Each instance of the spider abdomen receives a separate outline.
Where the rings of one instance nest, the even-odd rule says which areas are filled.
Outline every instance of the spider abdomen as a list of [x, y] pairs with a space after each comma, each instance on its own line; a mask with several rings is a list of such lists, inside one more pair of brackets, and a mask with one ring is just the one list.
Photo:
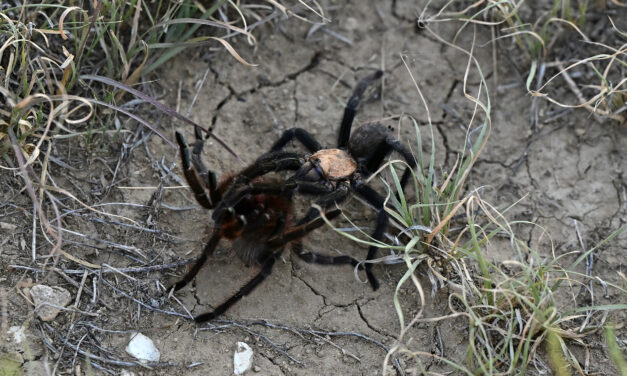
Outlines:
[[291, 199], [280, 195], [270, 194], [255, 194], [244, 197], [234, 208], [234, 213], [219, 226], [223, 237], [232, 241], [233, 249], [239, 258], [248, 266], [261, 263], [272, 249], [268, 248], [266, 244], [267, 240], [281, 233], [290, 222]]
[[367, 159], [371, 156], [380, 145], [384, 145], [389, 138], [394, 136], [392, 127], [376, 122], [366, 124], [356, 129], [350, 137], [349, 146], [348, 146], [350, 154], [354, 156], [356, 160]]

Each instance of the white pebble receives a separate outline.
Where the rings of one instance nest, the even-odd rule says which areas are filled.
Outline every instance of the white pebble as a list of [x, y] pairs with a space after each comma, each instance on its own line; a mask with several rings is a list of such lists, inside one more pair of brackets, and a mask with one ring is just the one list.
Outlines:
[[13, 336], [13, 341], [17, 344], [21, 344], [26, 337], [25, 332], [25, 327], [23, 326], [13, 326], [9, 328], [8, 333], [8, 334]]
[[243, 342], [237, 342], [237, 348], [234, 354], [234, 375], [242, 375], [251, 368], [252, 364], [253, 356], [253, 352], [249, 345]]
[[135, 333], [131, 335], [131, 339], [126, 348], [126, 352], [132, 356], [144, 362], [150, 361], [155, 362], [159, 361], [160, 357], [160, 354], [158, 350], [155, 346], [152, 340], [141, 333]]

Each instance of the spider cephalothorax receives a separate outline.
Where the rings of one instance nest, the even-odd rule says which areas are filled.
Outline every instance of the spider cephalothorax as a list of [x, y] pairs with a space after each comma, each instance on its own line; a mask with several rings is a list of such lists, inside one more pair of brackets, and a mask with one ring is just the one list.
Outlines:
[[357, 169], [357, 163], [347, 152], [341, 149], [324, 149], [316, 152], [308, 158], [306, 165], [302, 167], [303, 171], [307, 171], [306, 175], [301, 178], [316, 181], [322, 179], [332, 181], [343, 180], [348, 178], [354, 174]]
[[[324, 148], [304, 129], [294, 128], [285, 131], [269, 152], [263, 155], [247, 168], [217, 184], [214, 173], [206, 169], [200, 159], [203, 143], [201, 132], [196, 128], [196, 139], [191, 157], [182, 135], [177, 132], [176, 136], [181, 152], [184, 172], [197, 201], [203, 206], [214, 211], [212, 217], [215, 223], [215, 229], [199, 260], [173, 289], [178, 290], [190, 282], [215, 248], [221, 238], [231, 239], [239, 257], [248, 265], [261, 264], [261, 271], [236, 294], [211, 312], [195, 317], [196, 322], [210, 320], [225, 311], [243, 296], [249, 293], [271, 272], [274, 262], [281, 254], [285, 245], [289, 244], [297, 256], [309, 263], [360, 265], [356, 260], [348, 256], [328, 256], [304, 251], [300, 239], [308, 233], [323, 224], [318, 207], [325, 211], [327, 219], [332, 219], [341, 213], [334, 206], [344, 201], [354, 192], [376, 208], [378, 214], [372, 237], [379, 242], [388, 223], [388, 216], [383, 207], [385, 199], [362, 180], [374, 173], [382, 164], [387, 155], [394, 151], [402, 155], [408, 165], [401, 179], [401, 188], [405, 185], [416, 164], [409, 150], [395, 138], [391, 128], [379, 123], [369, 123], [355, 130], [351, 137], [351, 129], [357, 108], [366, 88], [382, 76], [382, 71], [377, 71], [357, 84], [346, 106], [340, 129], [337, 148]], [[303, 217], [291, 225], [291, 208], [292, 196], [296, 193], [319, 197]], [[293, 139], [299, 140], [308, 150], [310, 154], [283, 151], [284, 146]], [[263, 176], [269, 173], [288, 170], [295, 171], [284, 180], [269, 180]], [[372, 272], [370, 263], [366, 263], [365, 268], [368, 279], [374, 290], [380, 285]], [[366, 260], [371, 260], [376, 256], [377, 246], [370, 246]]]

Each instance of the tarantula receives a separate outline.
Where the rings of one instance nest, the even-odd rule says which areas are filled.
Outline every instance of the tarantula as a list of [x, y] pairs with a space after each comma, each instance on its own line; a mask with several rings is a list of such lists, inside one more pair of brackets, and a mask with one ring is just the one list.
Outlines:
[[[280, 153], [285, 145], [296, 138], [312, 155], [300, 155], [300, 159], [304, 160], [293, 175], [287, 179], [281, 188], [281, 192], [294, 190], [305, 194], [322, 196], [314, 203], [324, 211], [346, 200], [353, 191], [373, 206], [378, 212], [375, 228], [371, 237], [377, 241], [381, 240], [389, 219], [383, 207], [385, 199], [363, 181], [372, 174], [383, 164], [384, 159], [393, 151], [399, 152], [408, 164], [400, 180], [401, 189], [405, 186], [411, 175], [411, 170], [417, 165], [412, 154], [393, 134], [393, 129], [380, 123], [368, 123], [358, 128], [350, 134], [357, 108], [367, 87], [382, 77], [383, 71], [377, 71], [358, 82], [345, 108], [339, 132], [337, 148], [323, 148], [310, 133], [301, 128], [293, 128], [286, 130], [270, 149], [265, 159], [282, 158]], [[222, 212], [232, 212], [232, 206], [244, 197], [267, 189], [265, 185], [250, 181], [241, 181], [239, 188], [227, 194], [214, 211], [214, 216], [220, 216]], [[312, 206], [304, 217], [296, 222], [297, 226], [313, 221], [320, 215], [319, 210]], [[365, 270], [370, 284], [375, 291], [380, 285], [372, 272], [372, 263], [366, 263]], [[370, 246], [366, 260], [371, 260], [375, 257], [378, 247]], [[281, 169], [295, 169], [294, 164]]]
[[[388, 221], [388, 216], [383, 207], [385, 199], [363, 181], [380, 167], [387, 155], [394, 151], [402, 155], [408, 165], [401, 178], [401, 187], [405, 186], [416, 163], [408, 149], [395, 138], [391, 128], [379, 123], [369, 123], [355, 130], [351, 137], [351, 129], [357, 108], [367, 87], [383, 76], [381, 71], [377, 71], [357, 84], [346, 106], [340, 129], [337, 148], [323, 149], [311, 134], [300, 128], [293, 128], [284, 132], [267, 153], [236, 175], [228, 176], [218, 185], [214, 172], [207, 170], [200, 158], [203, 146], [203, 140], [200, 130], [196, 128], [196, 138], [191, 156], [182, 135], [177, 132], [176, 138], [180, 148], [184, 173], [197, 201], [204, 207], [213, 210], [212, 218], [215, 222], [215, 228], [198, 261], [181, 280], [172, 287], [177, 291], [192, 280], [222, 238], [231, 239], [238, 256], [248, 265], [255, 264], [261, 265], [261, 272], [215, 310], [193, 318], [198, 322], [210, 320], [221, 314], [241, 298], [249, 293], [271, 273], [274, 262], [282, 253], [285, 245], [289, 244], [296, 255], [308, 263], [360, 265], [358, 261], [348, 256], [333, 257], [311, 252], [304, 252], [300, 239], [324, 223], [319, 210], [312, 206], [303, 217], [291, 225], [291, 203], [294, 192], [321, 197], [314, 202], [326, 213], [328, 220], [340, 215], [340, 210], [331, 208], [346, 200], [353, 191], [375, 207], [378, 212], [376, 224], [372, 237], [377, 241], [381, 240]], [[312, 155], [281, 150], [292, 139], [298, 139]], [[271, 180], [264, 177], [267, 173], [288, 170], [295, 172], [285, 180]], [[368, 280], [375, 291], [380, 285], [371, 270], [372, 264], [366, 263], [365, 268]], [[375, 257], [378, 247], [370, 246], [366, 260], [371, 260]]]
[[[231, 239], [236, 255], [247, 265], [261, 265], [261, 271], [234, 295], [212, 311], [193, 317], [196, 322], [208, 321], [223, 313], [240, 299], [249, 293], [271, 273], [274, 263], [281, 255], [285, 245], [290, 244], [293, 252], [307, 263], [330, 264], [349, 264], [358, 267], [358, 261], [348, 256], [339, 256], [333, 257], [304, 251], [300, 238], [324, 224], [321, 216], [296, 226], [290, 225], [293, 189], [285, 189], [280, 181], [259, 177], [267, 172], [298, 168], [304, 163], [296, 153], [281, 151], [267, 153], [250, 166], [236, 175], [227, 176], [218, 185], [214, 172], [206, 169], [200, 158], [203, 146], [203, 141], [200, 129], [196, 128], [195, 133], [196, 139], [190, 160], [190, 153], [182, 134], [176, 131], [176, 140], [180, 147], [183, 171], [197, 202], [207, 209], [214, 209], [213, 218], [215, 222], [214, 230], [200, 257], [183, 278], [169, 289], [180, 290], [193, 279], [215, 249], [222, 238]], [[222, 205], [224, 195], [242, 186], [245, 182], [252, 182], [257, 185], [256, 191], [242, 197], [226, 210], [215, 210]], [[326, 214], [329, 219], [335, 218], [340, 214], [340, 210], [331, 210]]]

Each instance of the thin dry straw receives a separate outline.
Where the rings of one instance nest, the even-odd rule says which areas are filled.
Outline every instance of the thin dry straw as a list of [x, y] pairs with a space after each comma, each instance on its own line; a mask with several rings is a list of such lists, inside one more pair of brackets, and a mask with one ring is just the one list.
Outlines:
[[[172, 117], [194, 126], [198, 126], [203, 131], [212, 137], [244, 166], [244, 163], [234, 151], [223, 141], [209, 130], [206, 130], [196, 123], [167, 106], [159, 102], [152, 97], [145, 94], [140, 91], [123, 84], [119, 82], [106, 77], [91, 75], [84, 75], [80, 78], [87, 80], [92, 80], [104, 83], [111, 86], [124, 90], [135, 96], [140, 98], [151, 104], [161, 111]], [[176, 147], [172, 142], [165, 138], [171, 146]]]

